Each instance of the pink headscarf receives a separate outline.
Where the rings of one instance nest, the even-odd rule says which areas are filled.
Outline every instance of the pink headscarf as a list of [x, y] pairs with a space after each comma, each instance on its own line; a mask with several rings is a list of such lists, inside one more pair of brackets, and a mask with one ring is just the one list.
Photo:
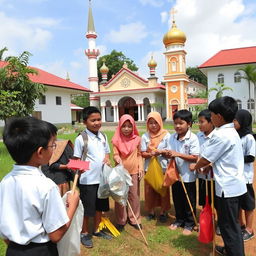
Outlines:
[[[137, 130], [135, 122], [132, 116], [126, 114], [122, 116], [121, 115], [118, 126], [112, 139], [112, 144], [117, 147], [117, 148], [122, 156], [125, 157], [132, 153], [135, 149], [140, 143], [141, 139], [139, 136], [138, 130]], [[122, 125], [128, 120], [131, 123], [133, 127], [133, 131], [129, 137], [123, 135], [121, 131], [121, 129]]]

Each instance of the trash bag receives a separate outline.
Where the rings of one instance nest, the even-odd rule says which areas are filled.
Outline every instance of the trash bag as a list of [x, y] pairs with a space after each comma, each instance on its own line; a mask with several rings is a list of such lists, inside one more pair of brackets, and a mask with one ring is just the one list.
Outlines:
[[126, 206], [128, 198], [129, 186], [132, 186], [132, 180], [130, 175], [128, 171], [120, 164], [113, 168], [111, 174], [110, 172], [109, 180], [110, 194], [113, 199], [120, 204], [124, 206]]
[[176, 167], [176, 163], [174, 158], [171, 158], [170, 163], [169, 163], [166, 171], [164, 177], [163, 185], [164, 187], [168, 187], [175, 183], [175, 182], [179, 180], [179, 174]]
[[109, 197], [110, 195], [109, 178], [110, 174], [112, 171], [112, 167], [107, 165], [108, 164], [104, 164], [103, 169], [101, 173], [100, 180], [99, 188], [98, 189], [98, 198], [105, 199]]
[[[76, 256], [80, 255], [80, 235], [82, 228], [84, 212], [83, 206], [81, 201], [80, 199], [78, 207], [75, 213], [70, 226], [61, 240], [57, 243], [57, 247], [59, 256]], [[71, 191], [67, 191], [62, 198], [65, 205], [66, 205], [67, 195], [69, 193], [71, 193]]]
[[163, 187], [164, 175], [162, 169], [162, 168], [156, 157], [152, 157], [149, 163], [149, 165], [146, 173], [144, 177], [145, 179], [155, 191], [161, 195], [162, 197], [165, 196], [167, 190], [166, 187]]

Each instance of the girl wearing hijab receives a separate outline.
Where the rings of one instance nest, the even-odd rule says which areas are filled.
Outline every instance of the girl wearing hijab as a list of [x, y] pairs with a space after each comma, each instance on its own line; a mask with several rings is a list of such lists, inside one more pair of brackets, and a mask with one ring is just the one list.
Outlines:
[[[143, 174], [143, 163], [141, 155], [140, 146], [141, 139], [137, 130], [135, 122], [132, 116], [125, 114], [120, 118], [118, 126], [112, 139], [113, 149], [113, 157], [116, 164], [122, 164], [126, 170], [130, 173], [132, 180], [133, 185], [129, 189], [128, 196], [128, 200], [135, 215], [141, 228], [140, 203], [140, 195], [139, 191], [140, 185], [140, 180]], [[137, 229], [136, 221], [133, 216], [129, 209], [123, 206], [118, 203], [115, 203], [115, 210], [117, 225], [117, 229], [122, 232], [127, 221], [132, 226]]]
[[[163, 128], [163, 124], [161, 116], [158, 112], [150, 112], [147, 117], [147, 132], [142, 135], [142, 139], [141, 146], [142, 155], [145, 159], [145, 172], [147, 170], [151, 157], [157, 156], [159, 162], [162, 168], [163, 172], [165, 172], [167, 167], [168, 160], [162, 155], [168, 147], [168, 143], [170, 136], [169, 132]], [[163, 223], [167, 221], [167, 212], [170, 208], [170, 192], [169, 187], [165, 196], [163, 197], [158, 193], [148, 184], [146, 180], [144, 185], [145, 191], [145, 207], [148, 212], [147, 220], [151, 220], [156, 218], [155, 209], [156, 207], [160, 207], [159, 221]]]
[[[240, 222], [242, 230], [243, 241], [248, 241], [254, 237], [253, 226], [253, 221], [255, 205], [255, 196], [253, 186], [253, 181], [254, 171], [253, 164], [255, 157], [255, 141], [252, 130], [252, 117], [250, 113], [246, 110], [241, 109], [237, 111], [234, 121], [234, 125], [241, 139], [242, 143], [243, 150], [244, 156], [244, 175], [246, 180], [247, 188], [247, 193], [243, 197], [241, 201]], [[242, 217], [242, 216], [242, 209], [245, 213], [245, 224]]]

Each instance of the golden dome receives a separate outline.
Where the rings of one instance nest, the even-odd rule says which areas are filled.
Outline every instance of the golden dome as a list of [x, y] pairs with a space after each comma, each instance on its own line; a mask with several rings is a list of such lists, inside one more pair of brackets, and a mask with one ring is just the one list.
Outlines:
[[186, 36], [185, 33], [178, 29], [176, 25], [175, 21], [173, 21], [172, 28], [165, 34], [163, 38], [163, 42], [166, 47], [169, 45], [174, 44], [184, 44], [186, 40]]
[[157, 66], [157, 64], [155, 60], [154, 61], [153, 56], [151, 56], [151, 58], [149, 62], [148, 63], [148, 67], [152, 67], [153, 68]]
[[100, 68], [100, 72], [104, 74], [108, 73], [109, 72], [109, 68], [105, 65], [105, 61], [104, 60], [102, 67]]

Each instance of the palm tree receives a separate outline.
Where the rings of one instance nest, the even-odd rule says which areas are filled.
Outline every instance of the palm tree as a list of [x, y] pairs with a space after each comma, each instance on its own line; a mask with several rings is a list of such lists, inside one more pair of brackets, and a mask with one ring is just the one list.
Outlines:
[[[245, 65], [243, 68], [239, 69], [239, 71], [243, 71], [244, 72], [244, 76], [240, 77], [248, 81], [249, 97], [249, 111], [251, 114], [251, 89], [250, 84], [253, 78], [253, 73], [255, 73], [256, 71], [256, 67], [255, 65], [247, 64], [249, 65]], [[255, 99], [255, 91], [254, 93], [254, 101]]]
[[216, 94], [216, 98], [221, 98], [223, 96], [223, 92], [226, 90], [230, 90], [232, 91], [234, 90], [230, 87], [224, 85], [226, 84], [222, 83], [216, 83], [216, 87], [213, 87], [208, 90], [208, 93], [212, 92], [210, 91], [214, 91], [218, 92]]
[[0, 50], [0, 61], [4, 61], [3, 56], [4, 52], [9, 50], [6, 48], [8, 47], [4, 47], [4, 48]]

